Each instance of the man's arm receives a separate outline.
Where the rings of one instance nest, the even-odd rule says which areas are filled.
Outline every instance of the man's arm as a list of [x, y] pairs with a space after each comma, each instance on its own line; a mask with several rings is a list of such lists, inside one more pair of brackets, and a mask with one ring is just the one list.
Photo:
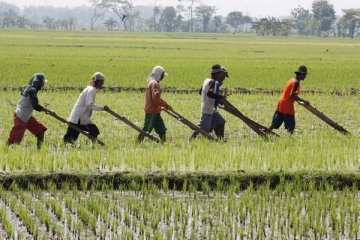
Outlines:
[[90, 109], [92, 110], [99, 111], [104, 110], [104, 106], [98, 105], [94, 103], [95, 99], [96, 90], [95, 89], [93, 90], [89, 90], [87, 93], [85, 100], [85, 106]]
[[219, 94], [216, 94], [214, 91], [215, 86], [215, 82], [216, 81], [212, 80], [209, 82], [210, 86], [210, 87], [207, 93], [207, 96], [214, 99], [224, 99], [225, 97]]
[[308, 105], [310, 104], [309, 101], [305, 100], [301, 98], [297, 95], [297, 91], [300, 84], [300, 82], [299, 81], [295, 81], [295, 82], [291, 95], [292, 98], [300, 104]]
[[150, 89], [151, 93], [152, 99], [155, 105], [159, 106], [166, 108], [172, 108], [167, 104], [168, 103], [161, 98], [160, 88], [159, 84], [153, 84]]
[[29, 95], [30, 99], [33, 109], [35, 109], [35, 110], [40, 112], [44, 110], [44, 109], [38, 102], [37, 94], [37, 90], [35, 88], [31, 88], [29, 91]]

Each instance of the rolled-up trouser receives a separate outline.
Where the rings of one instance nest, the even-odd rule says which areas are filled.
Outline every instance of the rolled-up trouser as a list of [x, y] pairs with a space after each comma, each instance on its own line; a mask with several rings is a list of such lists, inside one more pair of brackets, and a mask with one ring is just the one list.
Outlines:
[[[63, 138], [64, 142], [69, 143], [71, 143], [77, 140], [80, 133], [74, 129], [72, 127], [68, 126], [67, 131]], [[83, 125], [77, 124], [73, 124], [77, 127], [87, 132], [94, 137], [97, 138], [97, 137], [100, 133], [98, 127], [94, 124]]]
[[150, 133], [153, 130], [151, 129], [155, 129], [155, 132], [160, 135], [162, 135], [166, 134], [166, 128], [163, 120], [160, 114], [149, 114], [147, 113], [146, 112], [144, 125], [142, 129], [145, 131]]
[[295, 115], [293, 114], [286, 114], [276, 111], [274, 114], [271, 126], [270, 128], [277, 129], [281, 126], [284, 121], [285, 129], [292, 133], [294, 131], [296, 123], [295, 122]]
[[224, 125], [226, 122], [224, 118], [216, 111], [212, 114], [205, 114], [203, 113], [200, 121], [198, 125], [200, 128], [209, 133], [214, 129], [221, 125]]
[[7, 142], [10, 144], [16, 143], [20, 143], [22, 140], [26, 129], [30, 131], [33, 135], [37, 136], [43, 133], [47, 130], [46, 126], [41, 122], [37, 120], [32, 116], [27, 122], [22, 121], [15, 113], [13, 117], [14, 120], [14, 124], [10, 132]]

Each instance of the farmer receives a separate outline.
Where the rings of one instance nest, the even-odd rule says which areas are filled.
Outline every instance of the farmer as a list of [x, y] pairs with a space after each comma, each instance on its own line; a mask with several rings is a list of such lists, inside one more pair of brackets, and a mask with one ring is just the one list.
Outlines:
[[[143, 130], [150, 133], [154, 127], [156, 132], [159, 136], [162, 142], [166, 142], [166, 128], [160, 113], [163, 108], [171, 109], [171, 106], [166, 103], [162, 98], [161, 100], [161, 94], [160, 81], [163, 80], [164, 76], [167, 75], [164, 68], [160, 66], [155, 66], [152, 71], [147, 80], [147, 84], [145, 98], [145, 105], [144, 109], [145, 113], [145, 120]], [[144, 135], [140, 133], [138, 136], [138, 141], [140, 142], [144, 139]]]
[[[227, 69], [218, 64], [212, 65], [211, 74], [211, 78], [206, 78], [199, 92], [201, 96], [201, 108], [202, 114], [201, 119], [198, 125], [199, 127], [209, 133], [214, 130], [216, 135], [219, 139], [223, 139], [224, 137], [225, 124], [226, 122], [217, 110], [218, 105], [219, 105], [223, 102], [221, 101], [227, 97], [220, 95], [220, 87], [225, 79], [229, 77]], [[195, 132], [191, 135], [191, 139], [196, 137], [199, 133]]]
[[289, 80], [288, 80], [279, 99], [276, 110], [274, 114], [271, 126], [269, 128], [270, 130], [277, 129], [281, 126], [284, 121], [285, 125], [285, 128], [292, 134], [295, 128], [295, 113], [294, 102], [296, 101], [300, 104], [309, 105], [310, 103], [302, 98], [298, 97], [300, 90], [300, 81], [306, 80], [307, 72], [307, 67], [302, 64], [294, 73], [297, 75]]
[[32, 115], [34, 109], [40, 112], [51, 113], [52, 111], [45, 108], [38, 103], [37, 92], [41, 90], [45, 82], [47, 82], [43, 73], [35, 73], [29, 81], [28, 85], [21, 94], [20, 99], [16, 107], [15, 113], [13, 118], [14, 120], [14, 125], [11, 130], [6, 144], [10, 145], [15, 143], [18, 144], [22, 141], [24, 134], [27, 128], [37, 139], [37, 147], [40, 148], [44, 140], [44, 134], [47, 129], [45, 125], [41, 122], [35, 119]]
[[[109, 108], [106, 106], [101, 106], [94, 103], [97, 90], [102, 88], [105, 80], [105, 76], [100, 72], [95, 72], [92, 76], [88, 86], [83, 90], [73, 108], [70, 115], [68, 121], [74, 124], [81, 129], [87, 132], [94, 137], [93, 142], [100, 133], [98, 127], [94, 124], [90, 118], [93, 110], [97, 111], [106, 110]], [[65, 143], [72, 143], [77, 140], [80, 133], [69, 126], [66, 133], [63, 138]]]

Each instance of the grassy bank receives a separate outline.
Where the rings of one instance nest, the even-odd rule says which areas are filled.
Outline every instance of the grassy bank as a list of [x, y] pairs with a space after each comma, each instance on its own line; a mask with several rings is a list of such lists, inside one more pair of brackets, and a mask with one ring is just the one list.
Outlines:
[[290, 183], [300, 186], [298, 190], [307, 191], [310, 182], [319, 190], [323, 189], [326, 185], [331, 186], [337, 190], [341, 190], [345, 188], [351, 188], [360, 189], [360, 172], [321, 171], [279, 172], [253, 172], [249, 173], [238, 171], [236, 172], [153, 172], [128, 172], [88, 173], [62, 173], [58, 172], [46, 173], [23, 172], [21, 173], [4, 173], [0, 174], [0, 184], [5, 189], [13, 189], [14, 185], [23, 190], [28, 190], [35, 186], [40, 189], [47, 190], [54, 188], [59, 190], [63, 189], [96, 190], [105, 190], [140, 191], [144, 189], [154, 187], [155, 189], [183, 191], [201, 191], [205, 192], [214, 191], [226, 191], [230, 190], [237, 192], [245, 190], [249, 187], [254, 188], [267, 184], [272, 189], [281, 189], [286, 184]]

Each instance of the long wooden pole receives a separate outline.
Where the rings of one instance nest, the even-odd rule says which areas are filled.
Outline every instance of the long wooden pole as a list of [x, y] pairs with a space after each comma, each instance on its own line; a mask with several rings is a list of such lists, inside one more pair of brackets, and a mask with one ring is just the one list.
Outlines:
[[190, 128], [195, 131], [202, 134], [203, 135], [207, 138], [211, 140], [214, 140], [214, 137], [212, 136], [207, 132], [200, 128], [196, 125], [172, 109], [168, 109], [164, 108], [162, 110], [169, 114], [171, 116], [178, 120], [189, 127]]
[[58, 120], [66, 124], [75, 130], [89, 138], [90, 140], [94, 141], [102, 146], [106, 145], [105, 144], [105, 143], [94, 137], [94, 136], [78, 127], [74, 124], [57, 115], [55, 112], [50, 112], [46, 113]]
[[309, 104], [307, 105], [303, 104], [299, 104], [309, 111], [319, 118], [332, 127], [340, 132], [345, 135], [350, 134], [347, 130], [334, 121], [328, 117], [323, 113], [318, 110], [314, 107]]
[[104, 111], [106, 111], [112, 115], [119, 120], [123, 122], [129, 126], [145, 136], [146, 136], [150, 139], [156, 142], [161, 142], [159, 141], [161, 140], [156, 137], [145, 131], [131, 122], [131, 121], [124, 117], [118, 114], [110, 109], [108, 109]]
[[223, 100], [224, 104], [224, 105], [223, 109], [228, 112], [232, 114], [240, 119], [254, 131], [259, 135], [265, 138], [268, 138], [268, 134], [279, 137], [280, 136], [266, 127], [260, 124], [249, 118], [243, 114], [227, 100]]

